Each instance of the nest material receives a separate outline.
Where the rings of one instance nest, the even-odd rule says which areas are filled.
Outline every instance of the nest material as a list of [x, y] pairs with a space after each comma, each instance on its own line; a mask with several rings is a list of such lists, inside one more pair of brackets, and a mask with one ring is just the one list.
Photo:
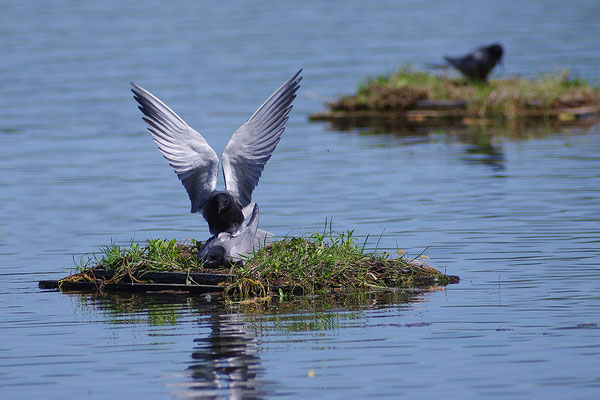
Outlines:
[[423, 89], [408, 86], [404, 87], [394, 87], [382, 86], [375, 84], [369, 84], [357, 95], [343, 97], [338, 100], [326, 103], [331, 111], [363, 111], [367, 110], [376, 111], [405, 111], [413, 108], [418, 101], [427, 99], [428, 95], [427, 91]]

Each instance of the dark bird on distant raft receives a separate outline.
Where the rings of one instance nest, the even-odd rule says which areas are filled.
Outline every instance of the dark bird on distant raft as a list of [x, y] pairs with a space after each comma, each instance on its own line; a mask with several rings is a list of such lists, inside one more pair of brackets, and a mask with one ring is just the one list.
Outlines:
[[486, 81], [487, 77], [496, 64], [501, 60], [503, 53], [503, 47], [499, 44], [493, 44], [486, 47], [481, 47], [466, 55], [461, 57], [444, 57], [448, 64], [452, 66], [462, 73], [467, 78], [471, 80]]
[[140, 104], [139, 108], [144, 114], [143, 120], [148, 124], [148, 130], [162, 155], [166, 158], [185, 188], [191, 201], [191, 213], [201, 212], [208, 223], [210, 233], [216, 236], [223, 231], [233, 235], [242, 227], [244, 221], [252, 212], [251, 198], [265, 165], [279, 141], [301, 81], [300, 70], [273, 93], [253, 115], [231, 137], [222, 155], [222, 166], [226, 190], [216, 191], [219, 160], [215, 152], [200, 134], [185, 123], [178, 115], [152, 94], [136, 84], [132, 83], [135, 100]]

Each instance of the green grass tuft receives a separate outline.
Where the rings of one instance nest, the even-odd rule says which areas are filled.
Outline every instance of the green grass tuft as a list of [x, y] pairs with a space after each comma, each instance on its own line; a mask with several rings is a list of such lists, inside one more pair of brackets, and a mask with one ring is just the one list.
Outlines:
[[330, 232], [316, 233], [304, 238], [285, 238], [259, 250], [242, 266], [234, 266], [231, 271], [235, 278], [228, 291], [244, 297], [271, 295], [280, 293], [311, 294], [359, 290], [366, 288], [408, 287], [418, 285], [445, 284], [449, 283], [448, 278], [437, 270], [420, 263], [400, 258], [392, 259], [386, 253], [364, 252], [364, 243], [361, 247], [351, 231], [340, 233]]
[[128, 270], [129, 272], [140, 271], [171, 271], [186, 272], [197, 268], [196, 255], [202, 244], [193, 240], [188, 243], [183, 243], [173, 239], [169, 241], [161, 239], [148, 239], [145, 245], [133, 242], [127, 247], [122, 247], [116, 244], [107, 245], [101, 248], [99, 254], [90, 259], [81, 262], [77, 267], [79, 272], [86, 272], [90, 267], [112, 271]]

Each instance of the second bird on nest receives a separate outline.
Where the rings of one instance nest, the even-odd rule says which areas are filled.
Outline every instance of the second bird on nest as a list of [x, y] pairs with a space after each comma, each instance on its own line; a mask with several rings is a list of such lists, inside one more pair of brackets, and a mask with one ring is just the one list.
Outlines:
[[481, 47], [461, 57], [455, 57], [445, 56], [444, 58], [448, 64], [460, 71], [465, 77], [471, 80], [485, 82], [489, 74], [498, 62], [500, 62], [503, 54], [503, 47], [499, 44], [496, 43], [489, 46]]

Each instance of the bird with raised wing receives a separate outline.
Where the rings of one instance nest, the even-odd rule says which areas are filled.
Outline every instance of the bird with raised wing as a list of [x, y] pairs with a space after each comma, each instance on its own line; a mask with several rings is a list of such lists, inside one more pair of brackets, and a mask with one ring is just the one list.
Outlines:
[[219, 158], [203, 137], [160, 100], [149, 92], [132, 82], [134, 97], [144, 115], [143, 120], [148, 124], [148, 130], [162, 155], [166, 158], [185, 188], [191, 201], [191, 213], [200, 212], [208, 223], [210, 233], [216, 236], [223, 231], [232, 235], [242, 228], [245, 219], [252, 211], [252, 193], [256, 186], [266, 163], [270, 158], [284, 131], [286, 122], [302, 78], [300, 70], [275, 91], [242, 126], [235, 131], [225, 148], [221, 160], [226, 190], [216, 191], [219, 162]]
[[460, 57], [453, 57], [445, 56], [444, 58], [448, 64], [460, 71], [465, 77], [471, 80], [486, 81], [487, 77], [496, 64], [501, 60], [503, 53], [503, 49], [501, 45], [496, 43], [489, 46], [479, 48], [470, 53]]

